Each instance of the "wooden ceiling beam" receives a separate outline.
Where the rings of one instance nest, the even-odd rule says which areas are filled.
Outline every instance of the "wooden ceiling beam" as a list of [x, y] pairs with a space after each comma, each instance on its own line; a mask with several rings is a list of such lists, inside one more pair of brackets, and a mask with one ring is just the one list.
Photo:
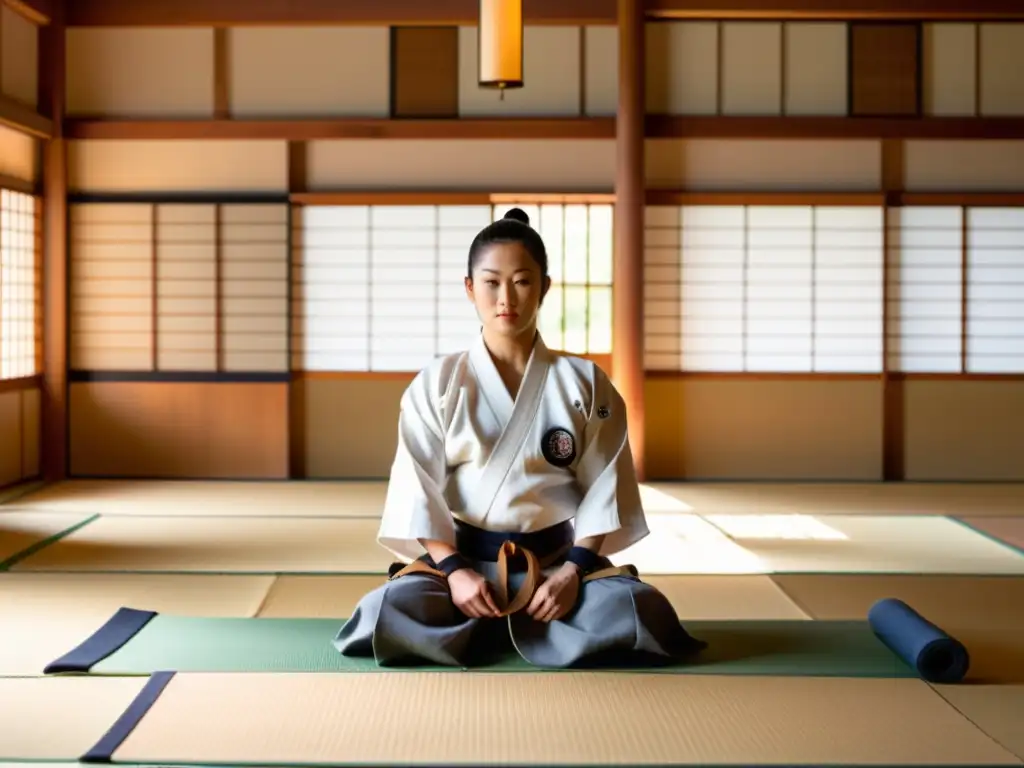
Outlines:
[[[110, 140], [263, 140], [304, 141], [337, 139], [474, 140], [615, 139], [615, 117], [587, 118], [473, 118], [416, 120], [364, 119], [352, 118], [297, 120], [246, 120], [240, 119], [178, 120], [70, 119], [64, 122], [64, 136], [69, 139]], [[1024, 118], [902, 118], [675, 116], [647, 115], [644, 135], [649, 139], [908, 139], [976, 140], [981, 139], [1024, 139]]]
[[1024, 4], [1017, 0], [774, 0], [770, 3], [763, 0], [647, 0], [646, 11], [648, 17], [667, 19], [699, 19], [854, 20], [917, 20], [921, 21], [958, 20], [1007, 20], [1024, 18]]
[[[335, 25], [473, 25], [478, 18], [479, 0], [144, 0], [75, 0], [68, 8], [67, 26], [166, 26], [190, 27]], [[670, 19], [854, 19], [975, 20], [1024, 18], [1024, 4], [1016, 0], [775, 0], [771, 4], [760, 0], [645, 0], [647, 17]], [[614, 25], [616, 21], [616, 0], [524, 0], [525, 22], [537, 25]], [[2, 0], [47, 18], [52, 0]]]
[[[479, 17], [479, 0], [144, 0], [74, 0], [68, 7], [68, 26], [203, 26], [386, 25], [473, 25]], [[526, 24], [614, 24], [616, 16], [616, 0], [524, 0], [523, 14]]]
[[22, 16], [35, 24], [42, 26], [48, 25], [51, 21], [53, 14], [53, 0], [2, 0], [3, 3]]
[[65, 121], [65, 136], [74, 139], [108, 139], [277, 140], [300, 141], [335, 139], [613, 139], [615, 135], [615, 118], [483, 118], [402, 120], [344, 118], [340, 119], [284, 120], [152, 120], [72, 119]]
[[774, 116], [759, 117], [679, 116], [647, 115], [646, 138], [799, 139], [868, 139], [879, 140], [890, 139], [921, 140], [1024, 139], [1024, 118], [960, 117], [886, 118]]
[[44, 139], [51, 138], [53, 131], [53, 124], [51, 120], [41, 115], [34, 110], [18, 101], [6, 96], [0, 95], [0, 124], [37, 138]]

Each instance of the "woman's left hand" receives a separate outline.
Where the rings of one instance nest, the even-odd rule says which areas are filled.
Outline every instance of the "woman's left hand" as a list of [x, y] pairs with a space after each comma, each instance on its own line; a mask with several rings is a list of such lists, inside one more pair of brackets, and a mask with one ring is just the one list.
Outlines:
[[579, 569], [573, 563], [567, 563], [545, 580], [537, 590], [526, 610], [529, 615], [539, 621], [547, 623], [561, 618], [570, 612], [578, 600], [581, 582]]

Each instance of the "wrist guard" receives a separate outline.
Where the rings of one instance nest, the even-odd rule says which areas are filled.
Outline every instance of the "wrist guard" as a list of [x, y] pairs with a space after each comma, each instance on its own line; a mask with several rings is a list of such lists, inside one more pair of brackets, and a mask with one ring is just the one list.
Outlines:
[[471, 568], [469, 561], [459, 553], [455, 553], [447, 557], [437, 564], [437, 570], [441, 571], [447, 577], [451, 576], [456, 571], [467, 568]]
[[567, 561], [576, 565], [580, 570], [583, 576], [597, 569], [601, 564], [601, 559], [599, 555], [592, 551], [583, 547], [575, 546], [568, 552]]

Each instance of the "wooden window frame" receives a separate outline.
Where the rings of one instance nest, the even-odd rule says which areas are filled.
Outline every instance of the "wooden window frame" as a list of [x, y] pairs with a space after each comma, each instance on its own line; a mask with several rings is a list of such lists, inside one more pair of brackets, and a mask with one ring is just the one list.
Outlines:
[[[33, 226], [32, 257], [33, 285], [33, 372], [24, 376], [6, 378], [0, 377], [0, 391], [7, 391], [37, 388], [41, 383], [43, 371], [43, 349], [42, 345], [43, 313], [42, 237], [43, 199], [32, 184], [0, 175], [0, 190], [22, 194], [33, 200]], [[5, 342], [2, 328], [0, 328], [0, 355], [2, 355]], [[0, 233], [0, 260], [2, 257], [2, 233]]]

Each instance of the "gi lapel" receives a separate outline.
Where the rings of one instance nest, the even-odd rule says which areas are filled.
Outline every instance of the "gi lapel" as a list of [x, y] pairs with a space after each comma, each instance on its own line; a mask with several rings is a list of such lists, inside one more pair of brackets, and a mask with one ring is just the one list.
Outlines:
[[518, 395], [513, 403], [485, 348], [481, 349], [484, 355], [488, 355], [487, 364], [474, 364], [474, 370], [480, 377], [477, 381], [484, 396], [496, 399], [501, 396], [494, 393], [494, 387], [499, 387], [511, 404], [508, 420], [503, 423], [503, 429], [489, 457], [473, 492], [465, 502], [466, 511], [475, 521], [484, 522], [494, 501], [522, 447], [536, 417], [542, 397], [550, 365], [550, 358], [547, 348], [538, 336], [525, 371]]
[[504, 431], [511, 419], [514, 407], [514, 402], [505, 385], [486, 347], [481, 333], [474, 342], [469, 352], [469, 358], [479, 394], [490, 410], [500, 431]]

